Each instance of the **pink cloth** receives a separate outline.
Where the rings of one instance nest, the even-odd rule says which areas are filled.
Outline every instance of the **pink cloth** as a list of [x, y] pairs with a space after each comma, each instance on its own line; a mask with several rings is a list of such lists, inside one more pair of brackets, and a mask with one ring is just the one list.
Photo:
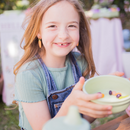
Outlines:
[[91, 22], [90, 28], [91, 26], [92, 40], [92, 45], [93, 55], [97, 71], [100, 75], [103, 75], [118, 71], [123, 72], [122, 58], [123, 44], [122, 27], [121, 22], [119, 18], [114, 18], [110, 20], [105, 18], [101, 18], [97, 20], [93, 20], [89, 21]]

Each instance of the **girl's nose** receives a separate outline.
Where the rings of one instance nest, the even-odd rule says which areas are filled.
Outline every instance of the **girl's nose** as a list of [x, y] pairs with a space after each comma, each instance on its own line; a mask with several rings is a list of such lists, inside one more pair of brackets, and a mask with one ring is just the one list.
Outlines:
[[59, 39], [64, 40], [68, 38], [69, 36], [68, 32], [66, 28], [62, 28], [61, 30], [60, 28], [58, 35]]

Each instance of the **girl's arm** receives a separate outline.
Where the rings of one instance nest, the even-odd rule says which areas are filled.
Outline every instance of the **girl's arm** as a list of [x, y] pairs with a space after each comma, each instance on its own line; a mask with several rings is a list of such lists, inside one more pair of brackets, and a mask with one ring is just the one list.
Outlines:
[[28, 120], [33, 130], [42, 130], [43, 125], [49, 120], [51, 119], [50, 113], [48, 107], [46, 100], [43, 101], [34, 103], [29, 103], [21, 102], [22, 104], [23, 109]]

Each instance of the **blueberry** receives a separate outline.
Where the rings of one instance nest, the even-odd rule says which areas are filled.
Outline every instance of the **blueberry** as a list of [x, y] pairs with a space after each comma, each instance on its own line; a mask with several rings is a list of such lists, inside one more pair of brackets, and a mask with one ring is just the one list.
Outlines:
[[110, 95], [112, 95], [112, 91], [110, 89], [109, 94]]
[[117, 98], [121, 97], [121, 94], [117, 94], [116, 96]]

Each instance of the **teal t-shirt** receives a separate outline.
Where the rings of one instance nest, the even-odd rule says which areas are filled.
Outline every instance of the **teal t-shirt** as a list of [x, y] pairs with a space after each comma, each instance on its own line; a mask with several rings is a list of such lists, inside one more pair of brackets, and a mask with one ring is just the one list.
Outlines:
[[[21, 67], [17, 75], [16, 74], [15, 92], [15, 100], [18, 101], [19, 101], [19, 109], [20, 115], [21, 117], [19, 122], [19, 126], [24, 128], [26, 130], [32, 130], [32, 129], [27, 119], [22, 107], [21, 102], [25, 102], [29, 103], [38, 102], [45, 100], [46, 100], [48, 92], [47, 84], [45, 76], [45, 74], [41, 65], [38, 60], [39, 59], [36, 59], [25, 64]], [[56, 84], [58, 90], [64, 89], [65, 88], [73, 84], [74, 84], [73, 74], [69, 57], [66, 58], [65, 67], [63, 68], [48, 68], [48, 69], [52, 76]], [[84, 58], [81, 54], [77, 52], [73, 52], [74, 57], [75, 57], [80, 69], [82, 73], [86, 70], [87, 66], [87, 63]], [[88, 78], [88, 76], [85, 77]]]

